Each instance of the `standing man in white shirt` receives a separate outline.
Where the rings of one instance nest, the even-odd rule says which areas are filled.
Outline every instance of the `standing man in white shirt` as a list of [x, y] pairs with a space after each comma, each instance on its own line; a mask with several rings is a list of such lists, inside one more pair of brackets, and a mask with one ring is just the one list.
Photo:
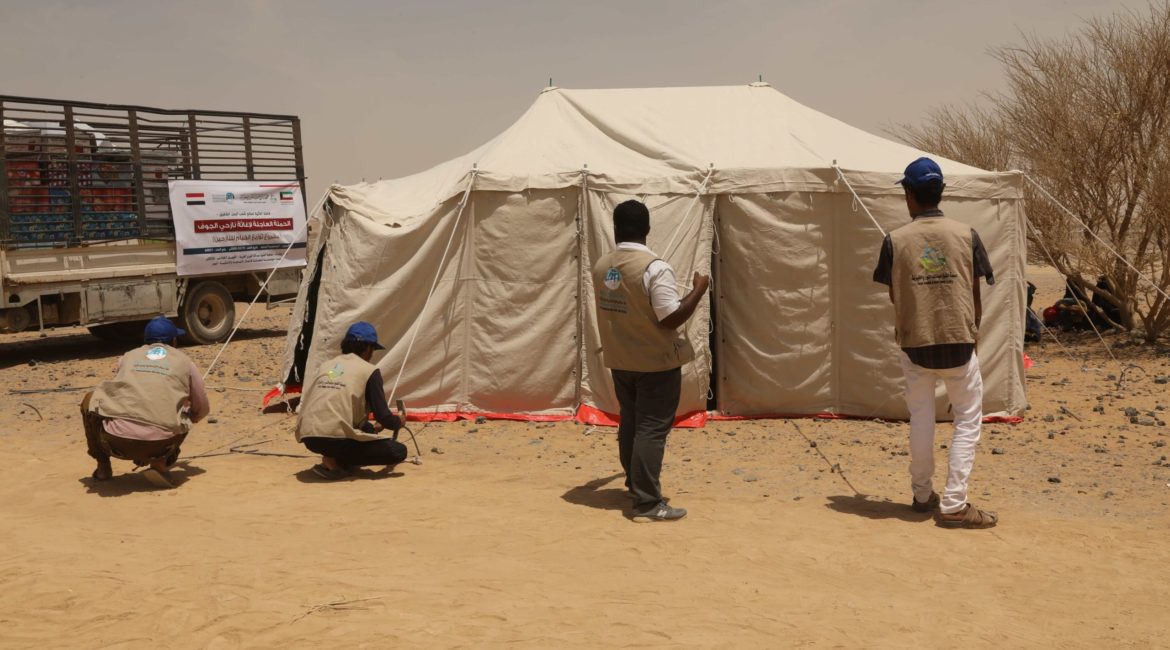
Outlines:
[[593, 268], [597, 312], [604, 363], [611, 371], [620, 408], [619, 455], [633, 503], [635, 521], [669, 521], [684, 518], [687, 510], [669, 506], [663, 497], [659, 480], [667, 436], [673, 425], [681, 390], [681, 366], [694, 359], [694, 349], [679, 328], [690, 318], [709, 286], [709, 277], [695, 272], [692, 291], [680, 299], [673, 269], [645, 245], [650, 229], [650, 216], [646, 205], [633, 199], [618, 205], [613, 212], [614, 233], [617, 249], [601, 257]]

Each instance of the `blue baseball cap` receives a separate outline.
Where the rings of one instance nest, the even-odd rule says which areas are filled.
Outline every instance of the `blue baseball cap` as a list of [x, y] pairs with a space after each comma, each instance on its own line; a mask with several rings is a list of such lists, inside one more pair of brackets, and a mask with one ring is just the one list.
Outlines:
[[144, 340], [146, 343], [161, 342], [169, 342], [178, 337], [186, 334], [186, 331], [175, 326], [170, 319], [164, 316], [158, 316], [148, 322], [144, 331]]
[[351, 325], [345, 334], [344, 341], [351, 341], [367, 343], [371, 344], [376, 349], [386, 349], [378, 343], [376, 328], [371, 324], [362, 320]]
[[943, 182], [944, 178], [940, 168], [936, 162], [927, 157], [920, 157], [908, 165], [904, 172], [904, 177], [897, 183], [906, 186], [916, 187], [931, 181]]

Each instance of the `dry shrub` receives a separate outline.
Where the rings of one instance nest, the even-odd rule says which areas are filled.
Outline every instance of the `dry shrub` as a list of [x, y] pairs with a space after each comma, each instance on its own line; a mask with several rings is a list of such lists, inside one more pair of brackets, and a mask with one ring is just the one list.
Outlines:
[[[1087, 21], [1079, 32], [1053, 41], [1025, 35], [1021, 46], [996, 48], [992, 54], [1002, 63], [1008, 88], [967, 105], [941, 107], [931, 112], [924, 125], [896, 127], [892, 132], [914, 146], [985, 169], [1023, 171], [1084, 221], [1084, 228], [1028, 184], [1025, 196], [1028, 219], [1037, 231], [1029, 231], [1030, 260], [1053, 264], [1072, 284], [1097, 293], [1119, 308], [1116, 327], [1142, 330], [1150, 342], [1170, 330], [1170, 302], [1119, 257], [1119, 255], [1170, 294], [1170, 116], [1170, 1], [1160, 0], [1143, 12], [1126, 11]], [[1099, 277], [1107, 279], [1114, 290], [1095, 289]], [[1089, 230], [1108, 243], [1108, 249], [1089, 234]]]

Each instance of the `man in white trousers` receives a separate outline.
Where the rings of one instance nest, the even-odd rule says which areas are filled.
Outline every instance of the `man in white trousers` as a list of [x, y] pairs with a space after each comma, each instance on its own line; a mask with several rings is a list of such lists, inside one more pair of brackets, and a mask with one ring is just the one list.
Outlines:
[[[945, 183], [940, 167], [930, 158], [920, 158], [909, 164], [901, 181], [912, 222], [891, 232], [884, 239], [873, 279], [888, 286], [895, 313], [895, 337], [901, 350], [900, 359], [905, 379], [905, 397], [910, 413], [910, 432], [912, 507], [915, 512], [933, 512], [937, 507], [937, 525], [950, 528], [990, 528], [998, 522], [997, 514], [978, 509], [967, 500], [968, 484], [981, 431], [982, 415], [982, 379], [975, 347], [982, 314], [979, 278], [984, 277], [990, 286], [995, 280], [986, 250], [975, 230], [945, 216], [939, 207]], [[941, 500], [931, 485], [934, 469], [935, 390], [938, 379], [943, 380], [952, 406], [954, 425], [946, 484]]]

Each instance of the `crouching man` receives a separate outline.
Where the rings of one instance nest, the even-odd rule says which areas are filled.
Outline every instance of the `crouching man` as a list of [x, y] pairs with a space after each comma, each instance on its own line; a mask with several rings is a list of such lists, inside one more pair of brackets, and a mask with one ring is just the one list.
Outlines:
[[323, 363], [309, 378], [302, 396], [296, 429], [296, 438], [309, 450], [322, 456], [322, 462], [311, 468], [316, 475], [329, 481], [347, 477], [351, 468], [378, 465], [393, 467], [407, 458], [407, 448], [396, 440], [377, 436], [375, 427], [367, 419], [371, 412], [380, 426], [396, 433], [403, 425], [401, 419], [389, 410], [380, 372], [370, 361], [375, 350], [384, 349], [378, 342], [375, 328], [367, 322], [357, 322], [350, 326], [341, 344], [341, 354]]
[[92, 475], [95, 480], [109, 480], [112, 476], [111, 457], [132, 461], [137, 466], [150, 466], [143, 474], [154, 485], [165, 488], [175, 487], [174, 481], [168, 470], [178, 459], [181, 446], [192, 424], [204, 418], [209, 412], [209, 402], [201, 376], [195, 364], [183, 353], [176, 349], [177, 338], [185, 333], [165, 317], [159, 316], [148, 323], [144, 332], [144, 345], [124, 354], [119, 361], [115, 377], [105, 381], [84, 397], [81, 408], [89, 455], [98, 462]]

